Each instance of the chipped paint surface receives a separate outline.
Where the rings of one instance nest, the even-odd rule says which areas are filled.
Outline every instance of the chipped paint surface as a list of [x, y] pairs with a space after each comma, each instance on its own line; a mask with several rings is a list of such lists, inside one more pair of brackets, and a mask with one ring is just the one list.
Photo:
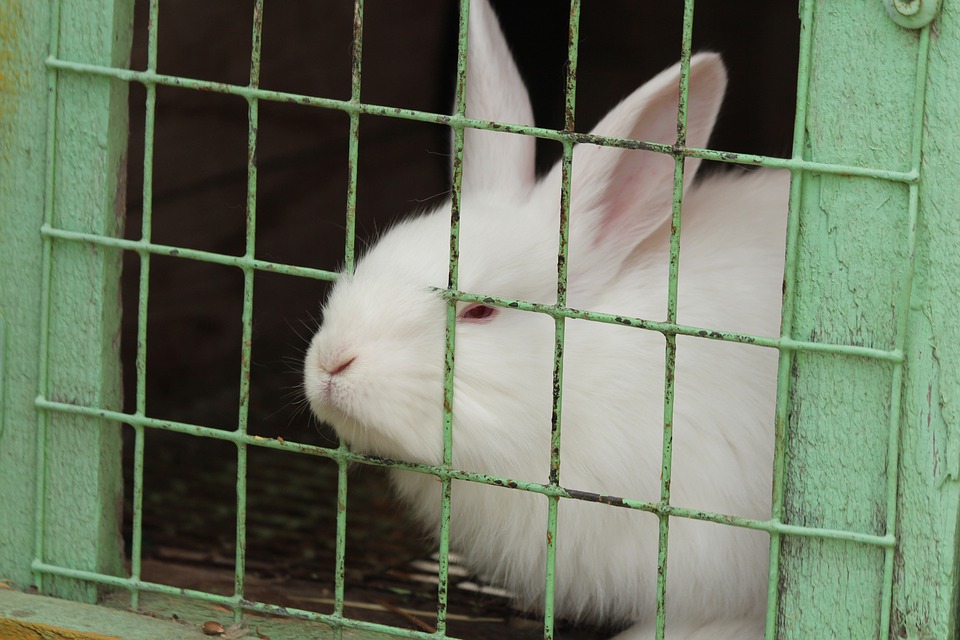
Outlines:
[[117, 636], [109, 636], [93, 633], [73, 630], [40, 623], [11, 619], [0, 617], [0, 636], [6, 640], [35, 640], [39, 639], [48, 640], [122, 640]]
[[904, 30], [889, 19], [880, 3], [862, 0], [848, 11], [823, 10], [829, 2], [808, 3], [804, 30], [810, 44], [810, 87], [801, 136], [804, 160], [896, 170], [916, 178], [900, 182], [868, 179], [859, 175], [805, 173], [795, 182], [796, 266], [785, 295], [796, 303], [787, 325], [794, 339], [888, 350], [892, 359], [847, 359], [803, 351], [791, 354], [780, 383], [792, 406], [777, 423], [785, 453], [783, 519], [790, 524], [834, 527], [893, 538], [897, 545], [882, 549], [842, 541], [783, 536], [780, 551], [778, 637], [955, 638], [958, 592], [957, 524], [960, 487], [944, 478], [944, 453], [934, 442], [959, 438], [960, 422], [942, 416], [951, 395], [940, 395], [946, 361], [954, 379], [946, 386], [959, 388], [960, 349], [956, 326], [938, 319], [956, 316], [960, 227], [955, 216], [960, 146], [955, 92], [960, 80], [955, 66], [945, 63], [960, 53], [959, 15], [949, 4], [932, 32]]
[[[39, 304], [36, 295], [28, 297], [27, 292], [40, 290], [41, 245], [36, 240], [36, 229], [42, 222], [44, 184], [36, 178], [44, 173], [46, 74], [42, 66], [46, 51], [47, 3], [28, 3], [25, 7], [19, 0], [0, 2], [0, 177], [0, 219], [4, 220], [0, 236], [0, 311], [5, 327], [4, 359], [8, 368], [15, 362], [17, 374], [8, 373], [4, 379], [3, 410], [4, 427], [0, 439], [0, 493], [3, 497], [4, 518], [0, 519], [0, 574], [18, 584], [28, 584], [30, 579], [29, 561], [33, 551], [33, 505], [35, 501], [34, 473], [36, 412], [32, 406], [39, 371], [35, 356], [39, 348]], [[7, 219], [22, 221], [23, 225], [6, 224]]]
[[24, 81], [21, 70], [24, 61], [21, 57], [23, 53], [21, 38], [27, 34], [21, 34], [27, 24], [25, 20], [20, 0], [6, 0], [0, 7], [0, 123], [12, 116], [12, 110], [17, 104], [16, 96], [21, 92], [21, 85]]

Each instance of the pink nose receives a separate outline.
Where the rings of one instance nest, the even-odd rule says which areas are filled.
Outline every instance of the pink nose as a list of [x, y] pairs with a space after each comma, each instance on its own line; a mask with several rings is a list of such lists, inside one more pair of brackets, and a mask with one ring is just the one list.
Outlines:
[[355, 356], [351, 356], [333, 364], [333, 365], [328, 368], [328, 370], [331, 376], [337, 375], [341, 373], [347, 369], [354, 362], [356, 358]]

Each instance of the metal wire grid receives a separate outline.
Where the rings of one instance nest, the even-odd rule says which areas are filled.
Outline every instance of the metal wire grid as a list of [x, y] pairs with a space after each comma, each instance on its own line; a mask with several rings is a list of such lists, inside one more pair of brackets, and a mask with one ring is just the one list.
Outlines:
[[[543, 494], [548, 500], [546, 587], [544, 638], [553, 638], [555, 561], [558, 505], [561, 499], [593, 501], [655, 513], [660, 520], [657, 589], [657, 638], [664, 635], [667, 550], [671, 517], [682, 517], [766, 531], [771, 535], [766, 636], [773, 639], [777, 624], [780, 544], [784, 534], [851, 541], [885, 549], [880, 638], [888, 638], [892, 596], [901, 395], [907, 313], [913, 277], [920, 174], [920, 159], [930, 26], [922, 28], [916, 66], [911, 164], [905, 171], [812, 162], [804, 159], [814, 0], [801, 0], [801, 31], [794, 140], [791, 158], [776, 158], [685, 147], [685, 132], [694, 0], [684, 0], [678, 135], [674, 146], [574, 132], [578, 31], [581, 0], [571, 0], [564, 129], [554, 130], [465, 118], [465, 81], [469, 0], [460, 0], [456, 106], [453, 116], [368, 104], [360, 101], [363, 15], [363, 0], [355, 0], [351, 99], [346, 101], [259, 89], [260, 45], [264, 0], [255, 0], [249, 84], [229, 85], [156, 73], [159, 0], [149, 0], [147, 68], [141, 72], [59, 59], [60, 0], [54, 0], [48, 60], [48, 127], [45, 220], [43, 227], [43, 277], [40, 387], [36, 405], [39, 412], [35, 559], [31, 563], [39, 588], [48, 574], [128, 589], [135, 609], [142, 591], [185, 596], [230, 607], [239, 621], [245, 610], [295, 616], [326, 623], [335, 629], [363, 629], [412, 638], [446, 638], [446, 618], [451, 484], [455, 479]], [[254, 272], [258, 270], [333, 281], [335, 272], [258, 260], [255, 256], [258, 104], [262, 99], [346, 111], [350, 119], [348, 188], [344, 261], [347, 271], [353, 268], [360, 114], [442, 124], [454, 129], [454, 152], [448, 289], [438, 292], [448, 300], [447, 312], [443, 465], [435, 466], [379, 459], [350, 452], [343, 444], [333, 449], [248, 434], [248, 405]], [[781, 336], [777, 339], [677, 325], [677, 282], [684, 157], [788, 169], [792, 171]], [[792, 339], [800, 186], [806, 172], [875, 178], [908, 185], [909, 203], [903, 295], [896, 305], [897, 335], [890, 350]], [[770, 520], [757, 520], [685, 508], [670, 503], [674, 371], [677, 334], [780, 350], [776, 412], [773, 502]], [[893, 363], [887, 466], [885, 535], [784, 524], [783, 520], [790, 371], [798, 350], [868, 358]], [[624, 325], [664, 334], [666, 347], [661, 500], [648, 502], [569, 489], [561, 486], [560, 458], [564, 324], [567, 317]], [[668, 154], [675, 160], [668, 302], [665, 323], [566, 307], [566, 264], [573, 144], [594, 144]], [[461, 471], [452, 466], [452, 414], [456, 301], [463, 300], [548, 314], [555, 319], [554, 392], [549, 483], [541, 484]], [[495, 127], [500, 130], [558, 141], [562, 144], [562, 188], [556, 305], [546, 305], [458, 291], [459, 221], [464, 129]], [[151, 256], [156, 254], [237, 267], [244, 273], [242, 356], [238, 425], [233, 431], [148, 417], [145, 399], [147, 308]], [[157, 85], [171, 86], [242, 96], [248, 101], [248, 142], [245, 254], [236, 256], [156, 244], [151, 241], [152, 163]], [[443, 486], [436, 633], [413, 631], [352, 619], [344, 615], [344, 581], [347, 483], [346, 468], [352, 462], [411, 470], [438, 476]], [[235, 594], [224, 596], [148, 582], [141, 579], [144, 435], [147, 427], [232, 442], [238, 447]], [[140, 258], [136, 409], [134, 414], [50, 401], [47, 369], [51, 310], [51, 260], [56, 242], [79, 242], [137, 252]], [[339, 464], [334, 612], [328, 615], [246, 600], [244, 590], [247, 449], [250, 445], [327, 457]], [[52, 226], [56, 150], [57, 87], [60, 73], [84, 74], [143, 84], [146, 88], [142, 231], [140, 241], [63, 230]], [[124, 578], [51, 564], [44, 560], [44, 504], [46, 417], [52, 411], [102, 418], [131, 425], [135, 431], [133, 529], [130, 577]]]

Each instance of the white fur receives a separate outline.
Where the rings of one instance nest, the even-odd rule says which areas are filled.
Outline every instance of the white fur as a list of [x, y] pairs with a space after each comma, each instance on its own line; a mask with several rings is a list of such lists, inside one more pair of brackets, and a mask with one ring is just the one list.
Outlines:
[[[332, 425], [354, 451], [433, 464], [442, 460], [441, 412], [445, 302], [430, 288], [446, 286], [450, 206], [396, 224], [336, 286], [324, 306], [324, 323], [312, 341], [305, 362], [305, 389], [315, 415]], [[656, 502], [659, 498], [663, 412], [665, 340], [659, 333], [580, 320], [567, 320], [563, 382], [561, 485], [570, 488]], [[769, 517], [777, 351], [680, 335], [676, 363], [672, 504], [751, 518]], [[670, 156], [582, 145], [575, 147], [568, 305], [578, 308], [663, 321], [665, 313], [673, 160]], [[679, 324], [772, 336], [778, 333], [788, 175], [759, 171], [708, 178], [684, 191], [678, 314]], [[454, 465], [461, 469], [544, 483], [548, 474], [554, 325], [546, 315], [501, 308], [489, 322], [457, 321], [454, 397]], [[544, 303], [555, 303], [560, 171], [533, 182], [533, 138], [491, 133], [466, 138], [461, 236], [460, 289]], [[639, 623], [619, 638], [651, 638], [656, 600], [657, 518], [648, 513], [565, 499], [559, 509], [556, 605], [560, 615], [575, 619]], [[671, 517], [667, 590], [668, 638], [761, 638], [765, 603], [768, 538], [766, 533]], [[457, 481], [453, 488], [451, 543], [477, 573], [514, 591], [525, 607], [543, 607], [547, 502], [541, 495]], [[470, 27], [471, 54], [468, 78], [498, 78], [501, 84], [469, 99], [468, 109], [486, 118], [520, 122], [530, 115], [529, 101], [489, 7], [481, 0], [473, 0]], [[593, 133], [670, 143], [675, 142], [679, 68], [673, 66], [637, 90], [602, 120]], [[687, 145], [705, 147], [723, 96], [726, 72], [717, 54], [699, 54], [692, 59]], [[394, 487], [431, 533], [438, 530], [441, 485], [432, 476], [393, 470]], [[686, 159], [685, 184], [691, 183], [699, 161]]]

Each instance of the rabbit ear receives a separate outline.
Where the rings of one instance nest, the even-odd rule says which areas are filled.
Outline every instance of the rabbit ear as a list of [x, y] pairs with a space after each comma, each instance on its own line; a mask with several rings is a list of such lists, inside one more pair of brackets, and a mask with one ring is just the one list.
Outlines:
[[[466, 86], [466, 116], [470, 118], [526, 125], [533, 125], [533, 114], [528, 95], [493, 11], [487, 0], [471, 0], [470, 5]], [[464, 192], [495, 191], [500, 194], [515, 195], [525, 193], [535, 182], [535, 139], [530, 136], [484, 131], [467, 128], [465, 132], [462, 186]]]
[[[670, 219], [672, 206], [674, 165], [673, 156], [640, 150], [629, 150], [579, 144], [574, 150], [572, 188], [571, 269], [584, 270], [600, 269], [612, 276], [636, 246]], [[676, 143], [680, 69], [677, 65], [662, 72], [638, 89], [610, 112], [596, 127], [592, 134], [670, 144]], [[726, 86], [726, 70], [718, 54], [697, 54], [691, 59], [689, 92], [687, 104], [687, 147], [705, 147], [714, 126]], [[685, 162], [684, 189], [690, 184], [700, 164], [699, 159], [687, 158]]]

